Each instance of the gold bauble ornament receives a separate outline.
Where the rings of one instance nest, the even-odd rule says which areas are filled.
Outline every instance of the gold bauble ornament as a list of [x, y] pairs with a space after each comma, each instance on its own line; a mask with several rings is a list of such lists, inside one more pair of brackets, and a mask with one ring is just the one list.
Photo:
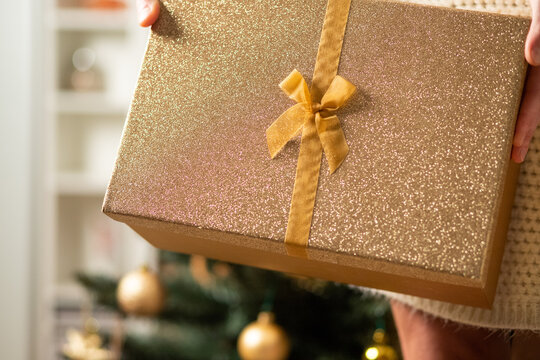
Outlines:
[[365, 360], [396, 360], [398, 359], [396, 351], [390, 346], [386, 344], [387, 338], [384, 329], [378, 329], [373, 333], [373, 338], [374, 344], [367, 348], [362, 359]]
[[290, 350], [290, 343], [284, 330], [274, 322], [274, 314], [270, 312], [261, 312], [258, 316], [258, 320], [249, 324], [242, 330], [239, 337], [237, 346], [238, 352], [242, 360], [283, 360], [287, 358]]
[[68, 329], [66, 333], [67, 342], [63, 345], [62, 350], [63, 354], [70, 360], [113, 360], [114, 358], [112, 352], [102, 347], [103, 343], [101, 336], [98, 333], [97, 321], [93, 318], [88, 318], [85, 324], [85, 327], [83, 331], [72, 329]]
[[160, 280], [157, 275], [149, 270], [148, 267], [144, 266], [139, 269], [128, 273], [119, 282], [116, 295], [118, 303], [124, 312], [131, 315], [148, 316], [153, 316], [157, 314], [163, 309], [165, 298], [165, 290]]

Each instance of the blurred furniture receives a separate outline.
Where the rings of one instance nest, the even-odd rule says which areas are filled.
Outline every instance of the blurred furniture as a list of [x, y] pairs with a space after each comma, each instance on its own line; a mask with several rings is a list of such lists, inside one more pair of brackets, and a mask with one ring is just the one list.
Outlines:
[[[128, 228], [109, 219], [101, 213], [101, 206], [120, 140], [124, 122], [142, 58], [148, 32], [137, 25], [133, 1], [72, 1], [48, 0], [45, 6], [45, 30], [40, 52], [43, 56], [44, 131], [40, 145], [44, 186], [40, 223], [42, 230], [38, 266], [39, 317], [37, 346], [40, 359], [61, 359], [59, 347], [64, 339], [66, 327], [81, 328], [83, 319], [75, 314], [89, 301], [82, 287], [77, 284], [76, 277], [77, 272], [118, 276], [145, 263], [154, 264], [157, 256], [155, 250]], [[104, 326], [109, 323], [104, 312]]]

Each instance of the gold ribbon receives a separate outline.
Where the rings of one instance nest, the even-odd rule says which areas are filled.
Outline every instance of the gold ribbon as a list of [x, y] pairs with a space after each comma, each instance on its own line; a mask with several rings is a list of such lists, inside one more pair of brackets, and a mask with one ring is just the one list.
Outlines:
[[301, 130], [302, 134], [294, 187], [285, 240], [289, 254], [306, 257], [305, 248], [308, 243], [323, 149], [329, 164], [331, 174], [342, 164], [349, 150], [339, 120], [334, 112], [350, 98], [355, 90], [355, 86], [337, 74], [343, 39], [351, 0], [328, 0], [314, 72], [310, 91], [301, 74], [295, 68], [279, 85], [284, 92], [298, 103], [288, 109], [275, 120], [266, 131], [268, 146], [272, 158]]

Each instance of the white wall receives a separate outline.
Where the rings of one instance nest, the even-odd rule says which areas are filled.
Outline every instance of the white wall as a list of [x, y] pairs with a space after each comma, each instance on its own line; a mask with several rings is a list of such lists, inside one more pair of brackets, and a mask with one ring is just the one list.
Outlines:
[[0, 330], [0, 359], [21, 360], [30, 358], [32, 337], [31, 331], [32, 327], [31, 320], [33, 305], [31, 301], [31, 275], [32, 203], [33, 172], [32, 168], [33, 146], [33, 101], [34, 95], [32, 89], [33, 67], [32, 53], [33, 13], [32, 0], [2, 0], [2, 21], [0, 21]]

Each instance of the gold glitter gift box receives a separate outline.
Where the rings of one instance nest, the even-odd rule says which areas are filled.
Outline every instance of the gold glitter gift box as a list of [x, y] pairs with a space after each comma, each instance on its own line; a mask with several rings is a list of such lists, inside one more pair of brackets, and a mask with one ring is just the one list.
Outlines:
[[103, 210], [107, 215], [126, 224], [159, 248], [260, 267], [486, 308], [493, 300], [511, 210], [519, 166], [510, 160], [511, 144], [527, 67], [523, 54], [530, 18], [378, 0], [289, 0], [211, 1], [163, 0], [161, 15], [152, 30]]

